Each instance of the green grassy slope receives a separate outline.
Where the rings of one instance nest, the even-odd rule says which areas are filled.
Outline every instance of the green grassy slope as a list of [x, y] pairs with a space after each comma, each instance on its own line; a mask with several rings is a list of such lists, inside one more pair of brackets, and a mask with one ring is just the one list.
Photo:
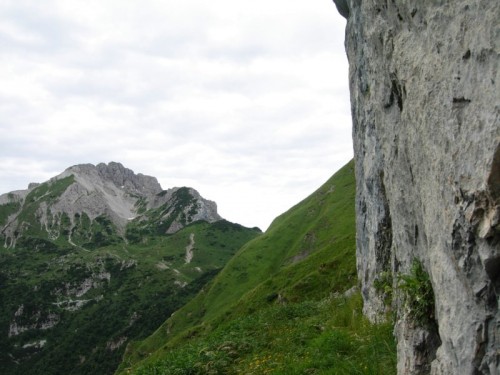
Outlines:
[[[5, 374], [112, 374], [120, 362], [127, 342], [132, 339], [141, 339], [152, 333], [170, 314], [196, 295], [200, 288], [213, 277], [244, 243], [259, 235], [259, 231], [221, 220], [215, 223], [197, 222], [172, 235], [166, 236], [151, 235], [134, 244], [122, 241], [108, 246], [82, 249], [60, 242], [32, 236], [19, 238], [16, 249], [0, 249], [0, 352], [0, 367]], [[194, 241], [192, 262], [186, 263], [186, 246]]]
[[148, 374], [245, 374], [360, 373], [395, 374], [395, 349], [390, 326], [371, 327], [362, 317], [359, 292], [347, 297], [343, 293], [356, 285], [354, 200], [355, 194], [354, 167], [351, 161], [313, 194], [276, 219], [265, 234], [247, 243], [208, 286], [163, 324], [153, 335], [142, 341], [130, 344], [118, 372], [125, 373]]

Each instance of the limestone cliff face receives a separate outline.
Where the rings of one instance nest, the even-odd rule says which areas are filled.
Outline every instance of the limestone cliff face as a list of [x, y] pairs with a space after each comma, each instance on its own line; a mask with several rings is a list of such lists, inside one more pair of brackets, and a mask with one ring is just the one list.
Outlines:
[[[347, 20], [345, 43], [350, 66], [350, 83], [357, 184], [357, 243], [358, 275], [361, 282], [366, 314], [372, 320], [381, 319], [388, 308], [375, 284], [382, 275], [391, 275], [394, 294], [392, 307], [396, 312], [396, 334], [398, 342], [398, 374], [500, 374], [500, 321], [499, 304], [500, 282], [500, 79], [499, 65], [500, 41], [500, 2], [496, 0], [431, 0], [333, 0]], [[397, 275], [407, 274], [414, 259], [418, 259], [430, 277], [435, 297], [435, 326], [420, 326], [412, 321], [403, 305]]]

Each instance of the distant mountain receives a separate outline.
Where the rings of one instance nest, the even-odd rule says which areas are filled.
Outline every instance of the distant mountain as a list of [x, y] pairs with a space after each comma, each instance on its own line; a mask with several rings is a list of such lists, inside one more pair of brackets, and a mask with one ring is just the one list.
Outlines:
[[27, 190], [11, 192], [0, 196], [0, 303], [0, 366], [2, 374], [110, 374], [114, 372], [129, 341], [146, 337], [176, 310], [192, 298], [207, 282], [211, 280], [242, 245], [261, 234], [257, 228], [246, 228], [222, 219], [217, 213], [216, 204], [203, 198], [193, 188], [183, 187], [163, 190], [155, 178], [135, 173], [118, 163], [95, 165], [86, 164], [70, 167], [61, 174], [41, 184], [31, 184]]
[[199, 220], [214, 222], [221, 219], [217, 212], [216, 204], [201, 197], [195, 189], [185, 187], [163, 190], [156, 178], [135, 173], [118, 163], [112, 162], [106, 165], [102, 163], [95, 166], [91, 164], [77, 165], [69, 168], [59, 175], [42, 184], [30, 184], [28, 190], [15, 191], [0, 196], [0, 222], [1, 234], [4, 238], [4, 247], [14, 248], [19, 238], [32, 236], [77, 246], [93, 248], [116, 242], [121, 238], [126, 239], [128, 233], [133, 241], [142, 235], [154, 233], [161, 234], [172, 234], [191, 223]]

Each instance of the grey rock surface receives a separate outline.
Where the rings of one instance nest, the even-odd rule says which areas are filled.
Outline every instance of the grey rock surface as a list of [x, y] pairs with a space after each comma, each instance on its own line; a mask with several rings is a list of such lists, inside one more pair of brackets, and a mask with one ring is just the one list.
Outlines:
[[[383, 273], [393, 275], [394, 300], [392, 304], [397, 320], [395, 331], [398, 342], [398, 374], [500, 374], [500, 319], [499, 304], [500, 282], [500, 76], [499, 68], [500, 38], [500, 2], [496, 0], [416, 1], [347, 0], [348, 14], [345, 43], [350, 67], [349, 71], [357, 186], [357, 264], [364, 302], [364, 312], [373, 321], [382, 320], [388, 308], [373, 283]], [[413, 259], [418, 259], [429, 274], [435, 296], [435, 326], [418, 327], [406, 312], [399, 293], [397, 275], [408, 274]]]

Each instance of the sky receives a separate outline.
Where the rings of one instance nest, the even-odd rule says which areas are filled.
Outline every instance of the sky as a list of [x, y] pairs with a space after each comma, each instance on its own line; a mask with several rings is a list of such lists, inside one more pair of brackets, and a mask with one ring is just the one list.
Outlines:
[[230, 221], [265, 230], [273, 219], [307, 197], [353, 157], [348, 82], [348, 66], [343, 44], [345, 23], [331, 0], [105, 0], [0, 0], [0, 194], [26, 188], [30, 182], [43, 182], [76, 164], [117, 161], [136, 172], [156, 177], [164, 189], [179, 186], [193, 186], [204, 198], [216, 201], [220, 215]]

